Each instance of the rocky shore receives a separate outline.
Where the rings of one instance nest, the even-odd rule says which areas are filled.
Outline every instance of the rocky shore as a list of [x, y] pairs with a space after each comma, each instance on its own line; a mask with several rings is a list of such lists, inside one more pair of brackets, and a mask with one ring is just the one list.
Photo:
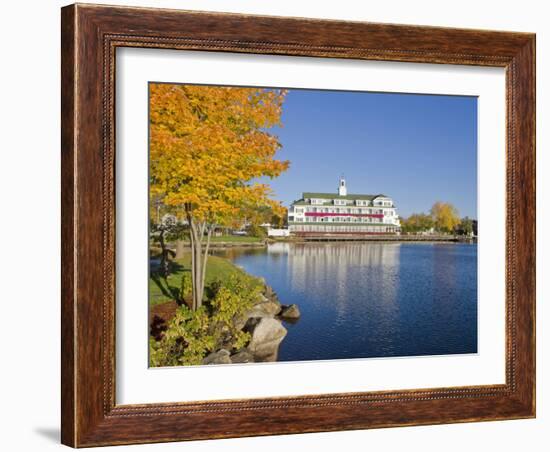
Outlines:
[[277, 360], [279, 346], [287, 334], [287, 330], [283, 325], [283, 321], [296, 321], [301, 316], [298, 306], [294, 304], [290, 305], [281, 304], [277, 296], [270, 286], [265, 285], [265, 289], [254, 306], [246, 314], [236, 321], [237, 328], [250, 334], [251, 339], [247, 346], [234, 352], [223, 348], [215, 351], [206, 356], [203, 361], [204, 365], [215, 364], [245, 363], [258, 362], [272, 362]]

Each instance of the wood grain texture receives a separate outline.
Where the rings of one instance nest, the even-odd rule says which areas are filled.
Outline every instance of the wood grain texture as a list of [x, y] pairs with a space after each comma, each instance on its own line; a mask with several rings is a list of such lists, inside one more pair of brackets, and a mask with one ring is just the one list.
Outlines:
[[[88, 5], [77, 4], [62, 9], [62, 443], [76, 447], [367, 428], [534, 417], [535, 410], [535, 37], [531, 34], [348, 22]], [[115, 401], [114, 319], [115, 315], [115, 212], [114, 71], [117, 47], [123, 46], [397, 61], [506, 67], [507, 137], [506, 152], [507, 172], [506, 271], [506, 384], [502, 385], [203, 402], [116, 406]]]
[[61, 300], [62, 304], [61, 315], [61, 357], [61, 388], [62, 392], [61, 409], [63, 415], [62, 442], [66, 444], [75, 444], [74, 433], [76, 388], [74, 384], [75, 370], [74, 354], [75, 330], [74, 316], [76, 311], [74, 305], [76, 298], [74, 294], [74, 252], [75, 248], [74, 231], [75, 220], [74, 195], [74, 171], [73, 164], [75, 157], [75, 95], [75, 65], [74, 52], [76, 43], [74, 37], [74, 8], [62, 9], [62, 20], [61, 39], [62, 43], [61, 58], [62, 83], [61, 88], [62, 93], [61, 106], [62, 115], [61, 146], [61, 173], [62, 177], [61, 186], [61, 228], [62, 263]]

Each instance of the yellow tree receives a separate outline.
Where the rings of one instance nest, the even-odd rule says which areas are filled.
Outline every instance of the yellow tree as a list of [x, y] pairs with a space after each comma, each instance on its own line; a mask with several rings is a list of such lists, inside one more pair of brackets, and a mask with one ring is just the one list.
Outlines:
[[277, 176], [288, 168], [289, 162], [275, 159], [275, 155], [280, 146], [276, 136], [269, 133], [267, 129], [280, 124], [283, 103], [286, 94], [285, 90], [269, 89], [199, 86], [164, 84], [150, 84], [150, 195], [160, 197], [165, 205], [182, 207], [190, 230], [193, 300], [193, 310], [202, 305], [207, 260], [211, 235], [215, 227], [232, 226], [243, 210], [266, 208], [281, 209], [280, 204], [272, 199], [269, 186], [258, 181]]
[[431, 208], [430, 212], [433, 218], [434, 223], [437, 230], [446, 232], [451, 233], [460, 222], [460, 220], [457, 209], [451, 204], [438, 201]]
[[414, 213], [407, 218], [401, 220], [401, 230], [404, 232], [421, 232], [428, 231], [434, 226], [434, 222], [432, 216], [427, 214], [422, 213], [418, 214]]

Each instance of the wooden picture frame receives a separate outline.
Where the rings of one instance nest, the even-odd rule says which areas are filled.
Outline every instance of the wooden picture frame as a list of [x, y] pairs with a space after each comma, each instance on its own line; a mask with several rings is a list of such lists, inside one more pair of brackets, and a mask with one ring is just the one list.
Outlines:
[[[534, 34], [288, 18], [75, 4], [62, 8], [62, 403], [62, 443], [75, 447], [187, 440], [461, 422], [528, 418], [535, 417], [535, 38]], [[506, 71], [506, 383], [502, 385], [440, 388], [204, 402], [182, 402], [121, 406], [115, 404], [115, 182], [114, 85], [117, 47], [138, 47], [375, 60], [503, 67]]]

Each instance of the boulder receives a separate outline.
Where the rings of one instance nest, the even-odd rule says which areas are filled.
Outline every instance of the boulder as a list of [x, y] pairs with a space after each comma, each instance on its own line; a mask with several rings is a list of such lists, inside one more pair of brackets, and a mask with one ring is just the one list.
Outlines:
[[300, 318], [301, 313], [300, 312], [298, 307], [296, 304], [292, 304], [287, 306], [283, 305], [280, 314], [279, 314], [281, 318], [294, 320]]
[[271, 342], [264, 343], [257, 347], [253, 355], [254, 357], [254, 362], [276, 362], [278, 359], [278, 353], [280, 344], [280, 340]]
[[244, 349], [240, 351], [231, 356], [231, 359], [232, 363], [245, 363], [254, 362], [254, 356], [246, 349]]
[[224, 349], [220, 349], [219, 351], [213, 352], [208, 355], [203, 359], [202, 364], [206, 365], [215, 364], [228, 364], [232, 363], [230, 356], [230, 352]]
[[280, 341], [286, 336], [287, 332], [286, 328], [284, 328], [279, 320], [267, 317], [263, 317], [259, 318], [250, 318], [245, 327], [245, 331], [251, 332], [251, 339], [248, 347], [252, 352], [255, 345], [258, 344], [277, 340]]
[[274, 317], [280, 313], [281, 309], [281, 305], [278, 301], [269, 300], [262, 295], [261, 296], [258, 303], [252, 307], [250, 311], [249, 311], [239, 318], [234, 321], [235, 326], [238, 330], [243, 329], [249, 319], [251, 318]]
[[273, 301], [267, 300], [261, 302], [257, 304], [251, 309], [247, 315], [248, 318], [253, 317], [273, 317], [278, 314], [281, 310], [281, 305]]
[[272, 361], [276, 360], [278, 350], [280, 343], [287, 334], [287, 330], [282, 325], [280, 321], [269, 317], [261, 317], [259, 318], [250, 318], [246, 325], [245, 330], [251, 332], [251, 340], [248, 346], [248, 350], [253, 354], [255, 361]]

